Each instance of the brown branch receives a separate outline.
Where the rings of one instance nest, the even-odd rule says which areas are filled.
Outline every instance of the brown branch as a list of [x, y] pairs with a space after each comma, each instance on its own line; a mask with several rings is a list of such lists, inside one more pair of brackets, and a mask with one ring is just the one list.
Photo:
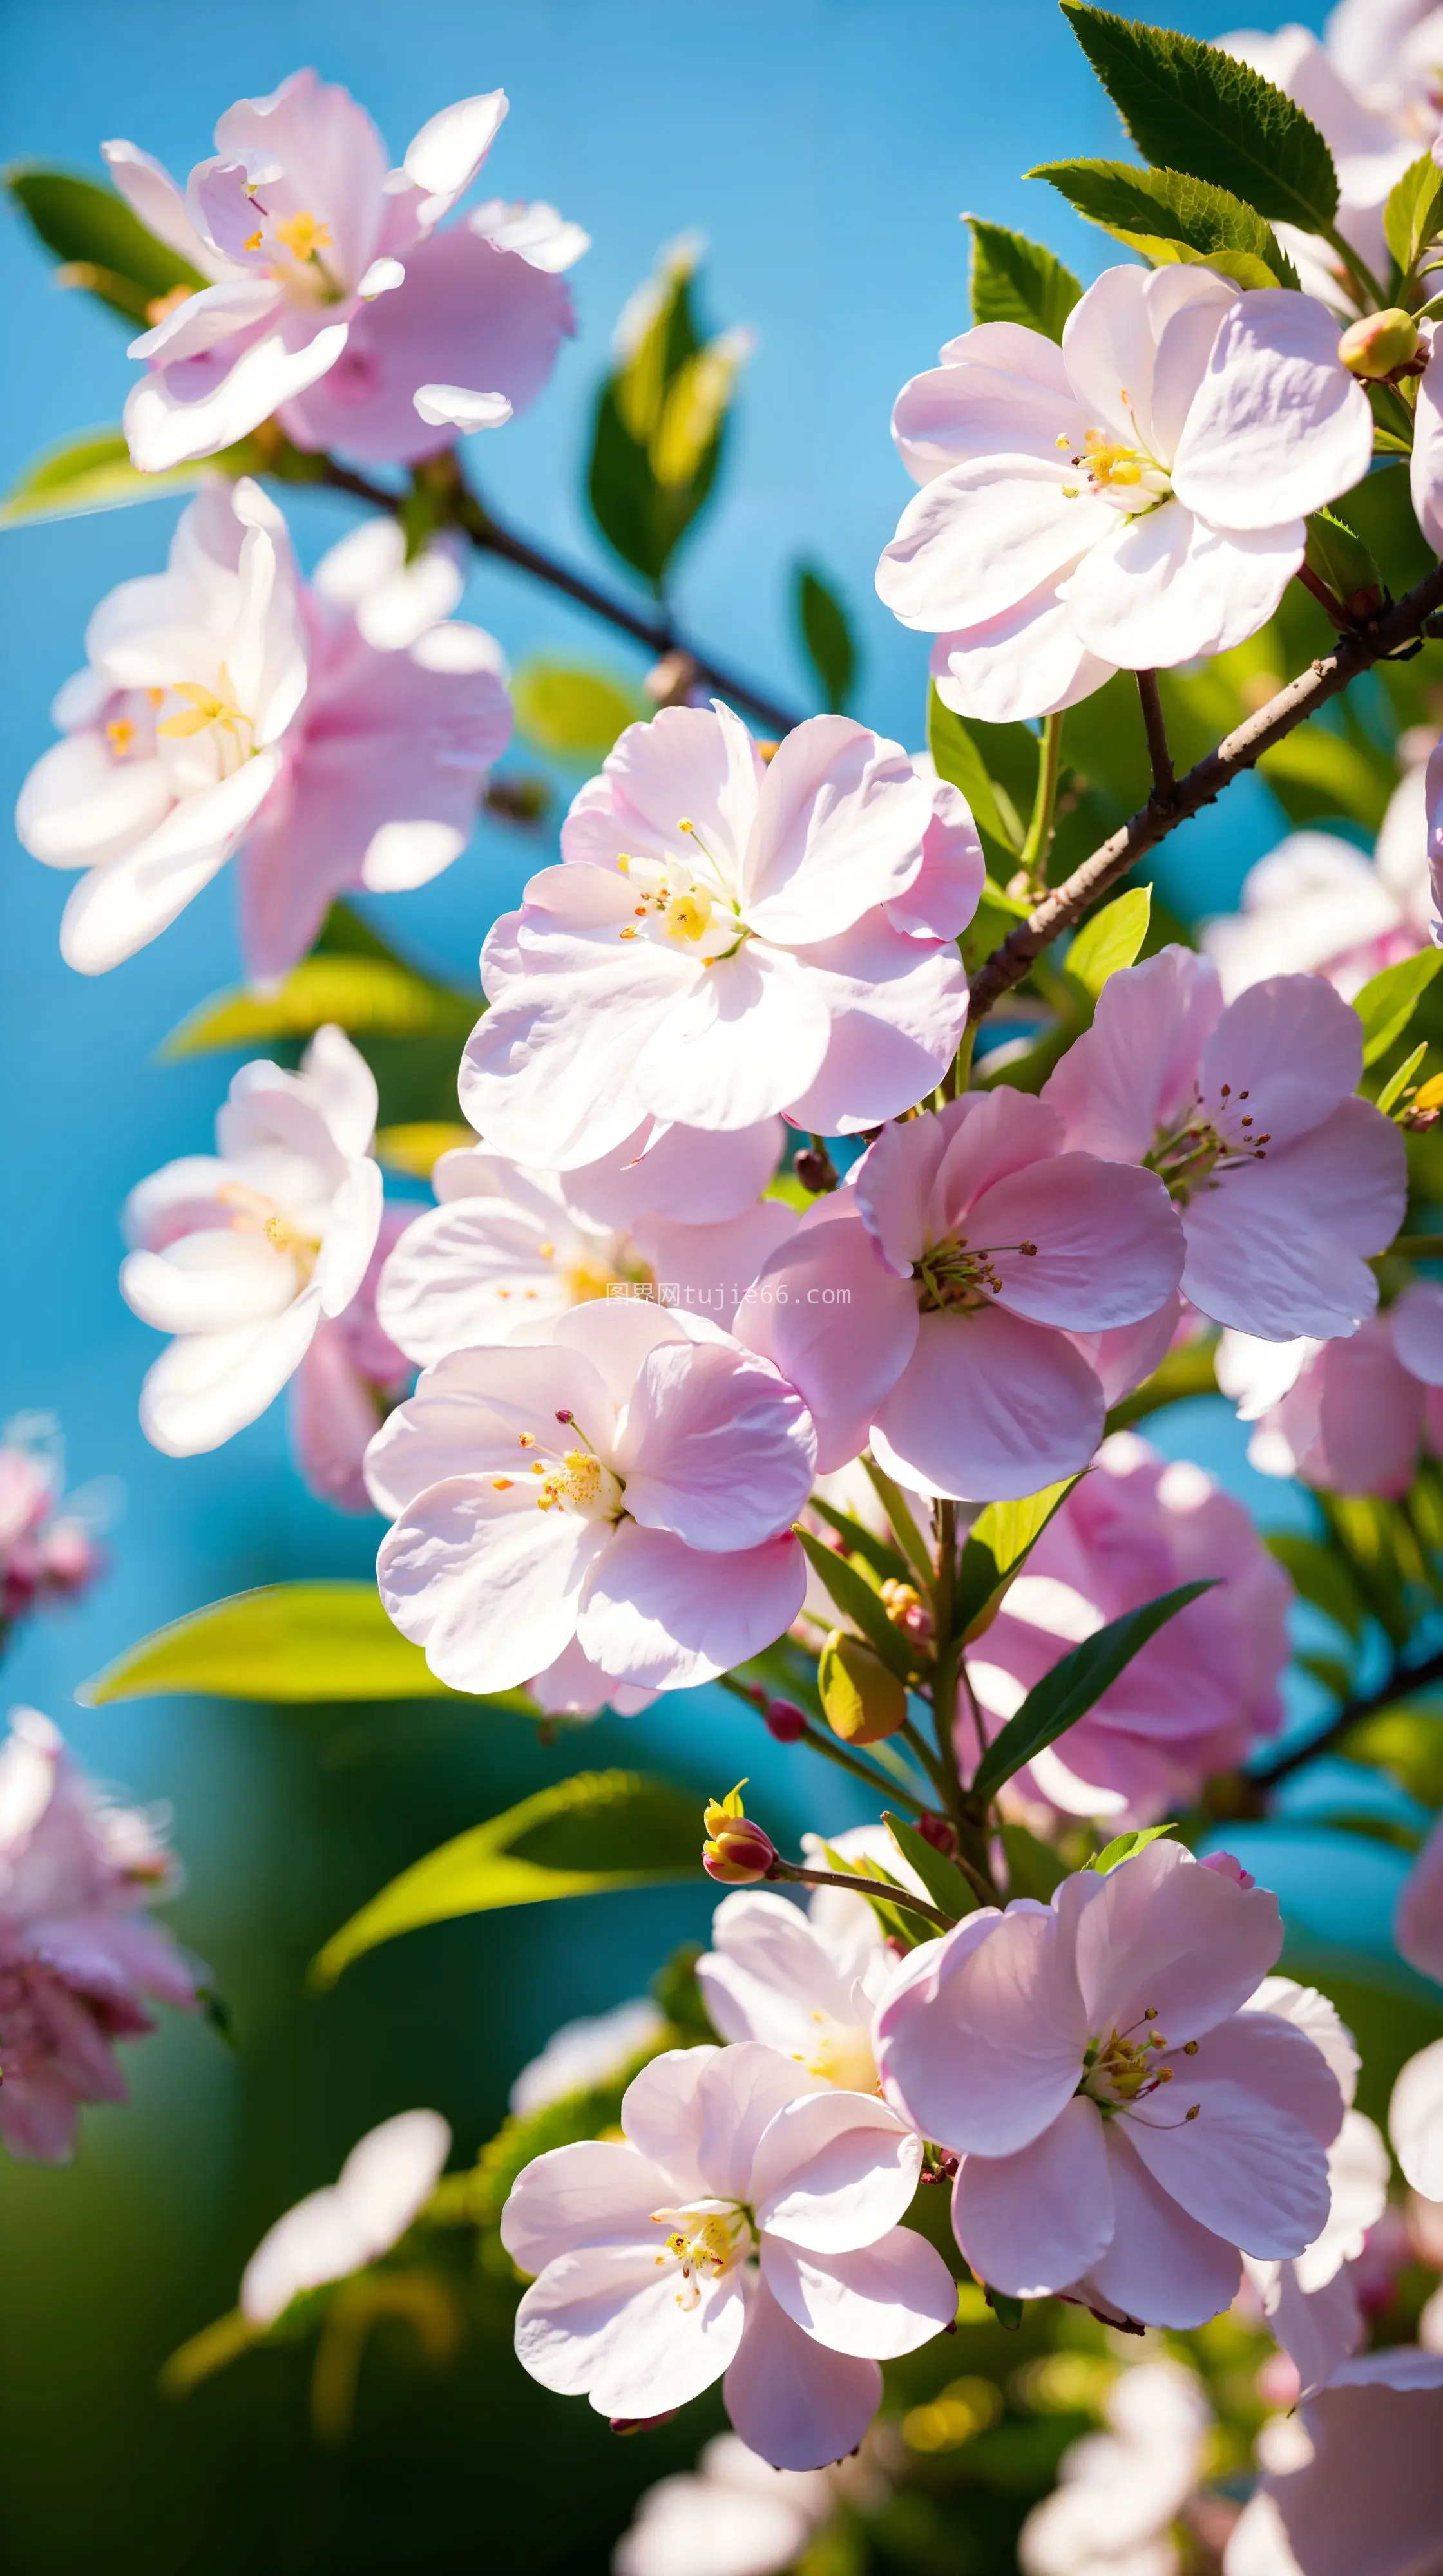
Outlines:
[[[804, 718], [776, 701], [742, 675], [712, 658], [678, 632], [664, 610], [644, 611], [612, 593], [501, 523], [458, 476], [438, 524], [454, 526], [468, 537], [476, 551], [512, 565], [639, 642], [657, 659], [676, 652], [690, 656], [698, 681], [753, 715], [777, 734], [786, 734]], [[327, 458], [318, 480], [328, 488], [350, 494], [374, 508], [398, 515], [407, 496], [378, 485]]]
[[1317, 1734], [1249, 1770], [1245, 1775], [1249, 1782], [1261, 1788], [1271, 1788], [1338, 1744], [1356, 1723], [1407, 1698], [1412, 1694], [1436, 1689], [1443, 1680], [1443, 1650], [1412, 1666], [1398, 1659], [1381, 1687], [1346, 1702]]
[[1234, 779], [1365, 670], [1419, 636], [1427, 619], [1443, 606], [1443, 566], [1438, 566], [1404, 597], [1353, 634], [1348, 635], [1236, 729], [1178, 782], [1170, 802], [1157, 795], [1050, 892], [989, 956], [971, 983], [971, 1013], [974, 1023], [1022, 980], [1038, 957], [1060, 933], [1077, 925], [1089, 907], [1171, 832], [1214, 800]]
[[1153, 777], [1152, 801], [1169, 808], [1176, 796], [1176, 781], [1161, 701], [1156, 669], [1138, 670], [1136, 677]]

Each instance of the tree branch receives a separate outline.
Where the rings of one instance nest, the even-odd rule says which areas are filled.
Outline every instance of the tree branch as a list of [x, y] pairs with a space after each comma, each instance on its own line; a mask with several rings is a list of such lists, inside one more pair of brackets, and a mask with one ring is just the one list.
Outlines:
[[1178, 782], [1171, 802], [1164, 803], [1156, 796], [1049, 893], [986, 960], [971, 983], [971, 1017], [979, 1020], [1026, 975], [1036, 959], [1060, 933], [1075, 926], [1091, 906], [1169, 833], [1215, 800], [1231, 781], [1374, 663], [1418, 637], [1427, 619], [1443, 606], [1443, 566], [1438, 566], [1402, 599], [1344, 639], [1251, 716]]
[[1169, 808], [1176, 797], [1176, 780], [1161, 702], [1156, 669], [1138, 671], [1136, 676], [1153, 778], [1151, 802]]
[[[439, 524], [454, 526], [469, 539], [476, 551], [514, 566], [642, 644], [656, 658], [679, 651], [691, 657], [698, 680], [783, 735], [803, 720], [802, 715], [774, 700], [748, 679], [708, 656], [700, 647], [680, 634], [664, 611], [647, 612], [631, 605], [500, 523], [459, 477]], [[377, 509], [399, 516], [406, 498], [328, 459], [318, 480], [328, 488], [350, 494]]]
[[1443, 1681], [1443, 1651], [1436, 1652], [1414, 1667], [1397, 1660], [1384, 1684], [1374, 1691], [1346, 1702], [1318, 1734], [1274, 1757], [1271, 1762], [1250, 1770], [1246, 1776], [1257, 1787], [1271, 1788], [1338, 1743], [1355, 1724], [1417, 1692], [1435, 1688]]

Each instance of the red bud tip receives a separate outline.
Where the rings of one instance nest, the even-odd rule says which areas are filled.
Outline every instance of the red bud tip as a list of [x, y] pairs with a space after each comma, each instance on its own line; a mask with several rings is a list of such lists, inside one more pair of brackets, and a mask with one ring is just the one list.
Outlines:
[[1206, 1856], [1201, 1862], [1201, 1866], [1224, 1878], [1231, 1880], [1245, 1890], [1251, 1890], [1256, 1884], [1254, 1876], [1245, 1870], [1233, 1854], [1226, 1852], [1216, 1852]]
[[941, 1814], [928, 1811], [920, 1815], [917, 1821], [917, 1829], [922, 1838], [934, 1849], [949, 1859], [955, 1859], [958, 1846], [956, 1831], [950, 1821]]
[[784, 1699], [777, 1698], [767, 1701], [763, 1712], [764, 1722], [770, 1734], [780, 1743], [789, 1744], [800, 1740], [807, 1731], [808, 1721], [804, 1712], [794, 1704]]
[[574, 1422], [574, 1413], [569, 1409], [558, 1409], [554, 1417], [559, 1424], [569, 1426]]

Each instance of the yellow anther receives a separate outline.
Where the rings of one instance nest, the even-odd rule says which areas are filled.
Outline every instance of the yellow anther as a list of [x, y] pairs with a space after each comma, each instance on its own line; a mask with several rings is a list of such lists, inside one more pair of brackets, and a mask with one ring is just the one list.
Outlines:
[[493, 1490], [502, 1491], [512, 1489], [514, 1480], [506, 1476], [496, 1476], [491, 1479]]
[[535, 1435], [528, 1432], [522, 1432], [518, 1437], [520, 1447], [526, 1448], [535, 1446]]
[[625, 940], [635, 939], [639, 934], [634, 926], [626, 926], [621, 929], [618, 935], [620, 939]]
[[619, 854], [616, 861], [617, 869], [624, 874], [629, 874], [631, 865], [630, 857], [626, 854]]
[[537, 1248], [539, 1257], [548, 1261], [555, 1258], [555, 1244], [550, 1241], [543, 1241]]
[[262, 231], [258, 229], [244, 241], [242, 247], [247, 252], [254, 252], [261, 247], [263, 236]]
[[[223, 696], [194, 682], [181, 681], [174, 684], [174, 693], [187, 702], [185, 711], [168, 718], [157, 726], [157, 733], [164, 737], [182, 739], [198, 735], [212, 725], [222, 726], [234, 732], [241, 726], [249, 726], [249, 720], [241, 709]], [[229, 686], [228, 677], [223, 670], [221, 676], [224, 685]]]
[[136, 730], [134, 723], [127, 718], [119, 718], [106, 723], [105, 731], [113, 756], [123, 758], [134, 742]]
[[1190, 2056], [1197, 2055], [1199, 2043], [1195, 2040], [1184, 2045], [1182, 2053]]
[[1058, 449], [1065, 451], [1070, 447], [1071, 441], [1069, 433], [1058, 433], [1055, 443]]
[[146, 689], [145, 694], [152, 708], [158, 710], [163, 703], [165, 693], [163, 688], [151, 685]]
[[295, 214], [276, 223], [273, 228], [275, 238], [299, 260], [305, 262], [311, 260], [318, 252], [331, 246], [331, 236], [327, 226], [319, 221], [307, 210], [298, 210]]
[[668, 901], [663, 918], [668, 937], [696, 942], [706, 935], [711, 919], [711, 903], [703, 893], [695, 892], [674, 897]]

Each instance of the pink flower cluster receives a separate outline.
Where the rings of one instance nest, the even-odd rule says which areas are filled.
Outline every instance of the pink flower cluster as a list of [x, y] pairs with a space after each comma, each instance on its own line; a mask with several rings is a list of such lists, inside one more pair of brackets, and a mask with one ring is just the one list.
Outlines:
[[153, 2028], [152, 2000], [194, 2011], [202, 2000], [206, 1973], [145, 1917], [145, 1907], [174, 1887], [175, 1871], [152, 1814], [110, 1804], [76, 1768], [51, 1722], [31, 1711], [13, 1711], [10, 1734], [0, 1746], [0, 2137], [16, 2157], [63, 2162], [72, 2151], [78, 2109], [86, 2102], [125, 2102], [127, 2090], [115, 2042], [143, 2036]]
[[44, 1602], [78, 1594], [95, 1578], [103, 1562], [96, 1540], [97, 1498], [93, 1493], [62, 1501], [63, 1453], [57, 1428], [48, 1415], [20, 1416], [0, 1428], [0, 1632]]

